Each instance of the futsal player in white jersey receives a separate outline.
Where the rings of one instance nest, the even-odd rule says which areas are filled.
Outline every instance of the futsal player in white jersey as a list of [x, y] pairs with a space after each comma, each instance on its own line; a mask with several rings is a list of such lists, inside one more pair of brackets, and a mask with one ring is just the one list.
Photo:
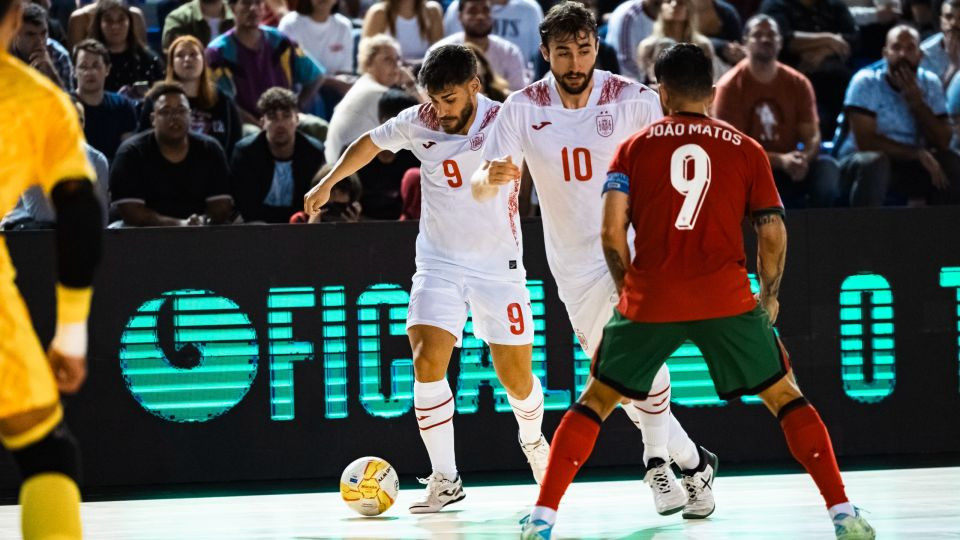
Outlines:
[[465, 497], [456, 467], [453, 429], [454, 397], [445, 377], [453, 347], [460, 345], [463, 329], [470, 309], [476, 336], [489, 344], [496, 373], [504, 386], [519, 426], [519, 439], [538, 484], [546, 467], [549, 447], [541, 432], [544, 398], [540, 380], [532, 374], [531, 362], [534, 327], [522, 260], [522, 242], [518, 211], [519, 179], [482, 205], [471, 197], [470, 177], [481, 162], [481, 152], [501, 105], [481, 95], [475, 55], [463, 45], [447, 45], [431, 51], [418, 74], [420, 86], [426, 90], [431, 102], [404, 110], [397, 117], [366, 133], [349, 147], [330, 172], [305, 197], [305, 211], [316, 215], [329, 198], [331, 187], [368, 163], [381, 151], [411, 150], [421, 162], [421, 216], [416, 248], [416, 266], [406, 324], [414, 359], [414, 406], [420, 433], [430, 458], [433, 473], [422, 482], [427, 485], [425, 497], [409, 506], [412, 513], [430, 513]]
[[[567, 1], [553, 6], [540, 26], [541, 52], [552, 68], [544, 78], [507, 98], [483, 150], [484, 162], [472, 179], [474, 197], [482, 201], [500, 196], [501, 186], [512, 182], [520, 172], [516, 165], [525, 162], [533, 178], [543, 217], [547, 260], [583, 352], [592, 358], [618, 300], [617, 290], [608, 272], [600, 240], [602, 216], [602, 191], [608, 166], [620, 142], [663, 116], [658, 96], [649, 87], [595, 68], [598, 44], [594, 16], [580, 3]], [[715, 508], [711, 487], [718, 460], [715, 455], [693, 443], [670, 411], [670, 374], [665, 364], [657, 375], [647, 400], [622, 403], [623, 409], [642, 432], [644, 447], [645, 481], [651, 486], [657, 511], [665, 516], [683, 510], [683, 518], [706, 518]], [[669, 466], [671, 458], [682, 469], [684, 486], [682, 490]]]

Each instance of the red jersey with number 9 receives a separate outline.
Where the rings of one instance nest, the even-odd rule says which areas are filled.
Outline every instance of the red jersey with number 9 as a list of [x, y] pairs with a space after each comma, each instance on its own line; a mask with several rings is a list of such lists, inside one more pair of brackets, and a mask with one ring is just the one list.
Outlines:
[[756, 307], [747, 276], [742, 227], [744, 217], [771, 211], [782, 212], [783, 206], [774, 182], [766, 153], [758, 143], [725, 122], [700, 115], [683, 114], [669, 116], [649, 126], [621, 143], [610, 166], [609, 175], [622, 175], [619, 182], [629, 181], [630, 219], [636, 231], [635, 256], [628, 270], [618, 309], [626, 317], [637, 322], [679, 322], [739, 315]]

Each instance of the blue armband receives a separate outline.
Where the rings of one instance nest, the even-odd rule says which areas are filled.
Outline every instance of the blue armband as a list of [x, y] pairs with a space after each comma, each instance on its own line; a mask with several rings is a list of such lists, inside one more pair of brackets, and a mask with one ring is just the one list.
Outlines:
[[629, 177], [625, 174], [617, 172], [610, 172], [607, 176], [602, 193], [604, 194], [609, 191], [614, 190], [622, 192], [629, 195], [630, 191], [630, 182]]

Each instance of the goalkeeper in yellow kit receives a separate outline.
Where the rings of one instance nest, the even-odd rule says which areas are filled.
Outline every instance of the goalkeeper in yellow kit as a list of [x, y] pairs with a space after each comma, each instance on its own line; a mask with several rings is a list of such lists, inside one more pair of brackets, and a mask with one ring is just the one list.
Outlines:
[[80, 469], [77, 445], [64, 423], [58, 390], [69, 394], [78, 390], [86, 374], [87, 320], [92, 292], [93, 272], [100, 255], [101, 211], [90, 179], [96, 177], [86, 159], [77, 113], [67, 96], [43, 76], [7, 53], [12, 38], [16, 35], [22, 16], [22, 0], [0, 0], [0, 216], [14, 207], [24, 189], [39, 184], [51, 198], [57, 213], [57, 324], [54, 338], [46, 354], [33, 330], [27, 309], [14, 284], [14, 272], [4, 241], [0, 236], [0, 441], [14, 457], [22, 477], [20, 496], [24, 539], [66, 540], [80, 538], [79, 493], [76, 481]]

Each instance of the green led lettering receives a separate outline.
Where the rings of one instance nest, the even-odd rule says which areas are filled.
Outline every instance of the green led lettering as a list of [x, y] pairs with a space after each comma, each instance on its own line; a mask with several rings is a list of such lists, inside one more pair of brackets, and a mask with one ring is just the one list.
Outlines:
[[841, 373], [844, 391], [855, 400], [867, 403], [879, 402], [892, 394], [895, 384], [895, 360], [893, 295], [888, 282], [883, 276], [876, 274], [859, 274], [849, 276], [842, 282], [840, 296], [840, 323]]
[[954, 288], [956, 297], [956, 306], [958, 338], [958, 351], [960, 351], [960, 267], [945, 267], [941, 269], [940, 278], [940, 286], [947, 288]]
[[294, 376], [293, 363], [299, 361], [308, 361], [314, 359], [314, 347], [312, 342], [293, 341], [292, 310], [316, 307], [314, 287], [269, 288], [267, 300], [268, 316], [268, 343], [270, 363], [270, 393], [271, 419], [279, 421], [293, 420], [295, 416], [294, 397]]
[[178, 290], [163, 293], [161, 297], [143, 303], [129, 320], [121, 337], [120, 366], [125, 383], [136, 401], [149, 412], [166, 420], [177, 422], [204, 422], [223, 414], [240, 402], [249, 390], [257, 373], [258, 353], [257, 336], [248, 316], [231, 300], [206, 290]]
[[[387, 418], [399, 416], [411, 409], [413, 402], [413, 363], [411, 357], [392, 360], [390, 369], [391, 387], [390, 398], [386, 397], [383, 392], [380, 370], [381, 354], [381, 329], [385, 324], [388, 336], [405, 336], [406, 307], [409, 301], [409, 294], [397, 284], [378, 284], [368, 287], [357, 299], [359, 327], [360, 393], [361, 404], [372, 415]], [[385, 309], [389, 312], [385, 322], [381, 320], [381, 312]]]
[[547, 375], [546, 335], [545, 316], [545, 295], [543, 281], [530, 279], [527, 283], [527, 288], [530, 294], [532, 315], [535, 330], [532, 354], [532, 370], [534, 375], [540, 378], [544, 396], [544, 410], [563, 410], [569, 407], [571, 398], [570, 390], [557, 390], [548, 388]]
[[346, 312], [345, 308], [346, 300], [345, 290], [343, 286], [328, 286], [322, 288], [321, 293], [322, 302], [324, 375], [325, 395], [325, 417], [331, 419], [346, 418], [348, 414], [347, 401], [347, 365]]

